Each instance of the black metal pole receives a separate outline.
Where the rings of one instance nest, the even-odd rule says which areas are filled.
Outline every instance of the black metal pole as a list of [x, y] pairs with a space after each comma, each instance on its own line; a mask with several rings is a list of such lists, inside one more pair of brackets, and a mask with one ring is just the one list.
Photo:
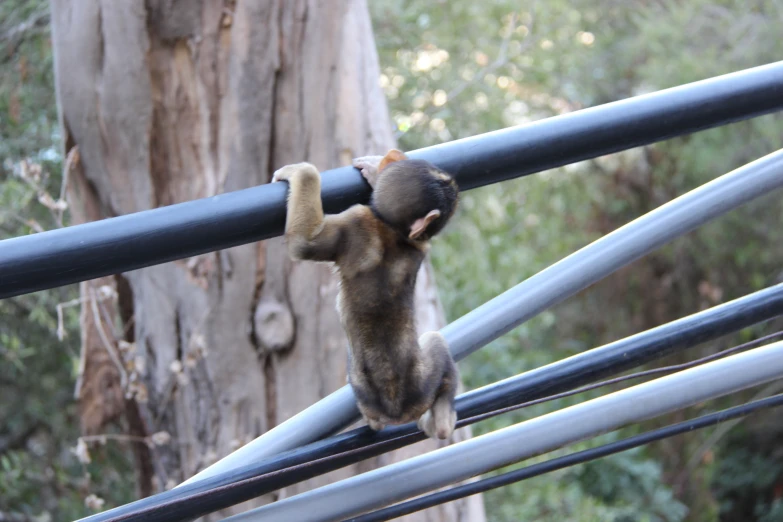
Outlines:
[[[457, 398], [456, 408], [461, 419], [576, 388], [665, 356], [783, 314], [783, 283], [687, 317], [464, 394]], [[423, 440], [425, 436], [412, 424], [388, 427], [377, 434], [363, 427], [310, 444], [283, 454], [88, 517], [84, 521], [101, 522], [127, 520], [151, 522], [186, 520], [237, 504], [255, 497], [386, 452]], [[318, 461], [347, 451], [354, 451], [333, 459]], [[292, 470], [284, 469], [292, 466], [301, 466]]]
[[611, 455], [667, 438], [711, 426], [750, 414], [763, 409], [778, 407], [783, 405], [783, 394], [771, 397], [699, 417], [600, 446], [536, 464], [527, 467], [434, 493], [350, 519], [350, 522], [379, 522], [399, 517], [441, 504], [538, 476], [550, 472]]
[[[410, 156], [429, 160], [455, 175], [463, 190], [477, 187], [689, 133], [765, 114], [783, 109], [783, 61], [559, 116], [522, 126], [489, 133], [412, 152]], [[90, 223], [7, 240], [0, 242], [0, 299], [136, 269], [280, 235], [284, 227], [285, 184], [255, 187], [212, 197]], [[353, 204], [367, 201], [370, 191], [355, 169], [344, 167], [326, 172], [323, 179], [322, 195], [326, 213], [338, 212]]]

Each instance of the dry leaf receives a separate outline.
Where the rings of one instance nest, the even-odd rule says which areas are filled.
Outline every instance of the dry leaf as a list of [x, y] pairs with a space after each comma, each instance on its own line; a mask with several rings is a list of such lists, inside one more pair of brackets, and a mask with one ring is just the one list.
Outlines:
[[86, 507], [94, 511], [102, 510], [104, 503], [105, 505], [105, 500], [101, 498], [94, 494], [91, 494], [85, 498], [84, 502]]
[[71, 450], [78, 459], [80, 463], [85, 464], [89, 464], [91, 461], [91, 459], [86, 442], [81, 438], [79, 438], [76, 447]]

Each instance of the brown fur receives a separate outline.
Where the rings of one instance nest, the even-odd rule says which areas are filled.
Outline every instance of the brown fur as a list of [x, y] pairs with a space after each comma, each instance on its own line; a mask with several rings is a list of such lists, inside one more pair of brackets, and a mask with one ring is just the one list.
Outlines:
[[429, 246], [428, 239], [442, 228], [454, 212], [457, 195], [456, 184], [450, 176], [427, 163], [408, 160], [396, 149], [383, 157], [358, 158], [354, 163], [375, 190], [370, 206], [356, 205], [339, 214], [324, 216], [320, 196], [320, 176], [315, 167], [307, 163], [285, 166], [274, 174], [273, 181], [287, 180], [290, 186], [285, 234], [290, 254], [295, 259], [334, 262], [341, 280], [337, 308], [349, 341], [349, 380], [354, 390], [359, 408], [371, 428], [377, 430], [386, 425], [417, 421], [428, 435], [444, 439], [452, 434], [456, 420], [453, 403], [459, 376], [444, 338], [437, 332], [429, 332], [417, 338], [414, 310], [414, 291], [417, 274]]

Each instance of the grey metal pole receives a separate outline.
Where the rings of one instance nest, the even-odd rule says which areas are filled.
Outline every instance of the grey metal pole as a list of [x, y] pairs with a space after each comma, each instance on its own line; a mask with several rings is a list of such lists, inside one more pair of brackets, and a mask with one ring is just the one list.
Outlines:
[[295, 520], [299, 522], [321, 522], [338, 521], [430, 491], [611, 430], [783, 377], [783, 341], [772, 344], [648, 382], [601, 397], [438, 450], [347, 479], [240, 514], [224, 519], [231, 522]]
[[[548, 308], [557, 304], [622, 267], [703, 224], [783, 185], [783, 150], [768, 155], [722, 176], [668, 203], [594, 242], [521, 283], [441, 329], [449, 344], [455, 359], [459, 360]], [[350, 386], [345, 386], [180, 484], [188, 484], [317, 440], [345, 428], [360, 418]]]

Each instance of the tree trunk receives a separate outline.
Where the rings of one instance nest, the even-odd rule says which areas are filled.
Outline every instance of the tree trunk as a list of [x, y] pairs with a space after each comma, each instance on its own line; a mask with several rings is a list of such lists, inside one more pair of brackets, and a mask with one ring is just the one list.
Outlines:
[[[78, 151], [80, 160], [71, 168], [69, 194], [76, 222], [105, 218], [267, 183], [273, 170], [285, 164], [307, 160], [324, 169], [347, 165], [354, 156], [383, 152], [394, 145], [387, 108], [377, 82], [379, 68], [365, 1], [272, 0], [259, 2], [150, 0], [137, 2], [59, 0], [51, 3], [58, 103], [67, 152]], [[137, 448], [140, 494], [170, 487], [322, 398], [346, 382], [346, 340], [335, 311], [336, 281], [327, 266], [290, 261], [280, 238], [83, 283], [83, 364], [79, 390], [84, 431], [94, 433], [122, 415], [130, 432], [144, 436], [165, 431], [154, 449]], [[422, 331], [443, 325], [429, 263], [421, 271], [416, 295]], [[260, 502], [286, 496], [434, 446], [428, 443], [289, 488]], [[414, 520], [484, 520], [481, 497], [410, 517]]]

